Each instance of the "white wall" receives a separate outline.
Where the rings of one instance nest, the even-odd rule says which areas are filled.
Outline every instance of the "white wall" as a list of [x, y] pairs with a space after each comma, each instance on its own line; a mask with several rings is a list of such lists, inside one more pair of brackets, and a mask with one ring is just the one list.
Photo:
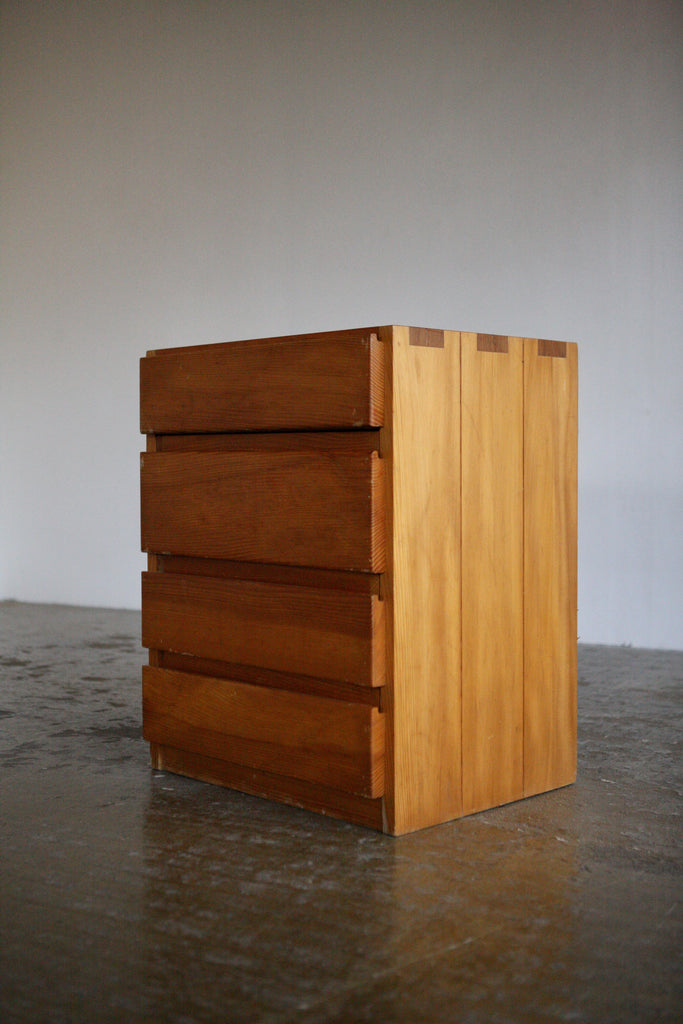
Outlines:
[[682, 211], [683, 4], [676, 2], [529, 2], [294, 2], [172, 0], [36, 3], [2, 2], [2, 103], [0, 410], [0, 598], [123, 606], [139, 604], [137, 361], [146, 348], [390, 322], [576, 340], [580, 346], [580, 637], [585, 640], [683, 648]]

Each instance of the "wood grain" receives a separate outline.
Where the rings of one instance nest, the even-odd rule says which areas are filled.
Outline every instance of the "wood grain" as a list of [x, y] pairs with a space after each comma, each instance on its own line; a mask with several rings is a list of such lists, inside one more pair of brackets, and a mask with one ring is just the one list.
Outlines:
[[382, 795], [384, 768], [384, 718], [375, 708], [301, 694], [192, 675], [147, 666], [143, 668], [143, 700], [144, 736], [150, 742], [207, 756], [373, 798]]
[[289, 339], [267, 339], [165, 351], [147, 355], [140, 363], [141, 430], [146, 433], [221, 432], [257, 430], [319, 430], [381, 426], [383, 409], [383, 348], [374, 332], [367, 331]]
[[345, 820], [361, 826], [382, 830], [382, 798], [366, 798], [311, 782], [305, 782], [269, 772], [234, 764], [227, 761], [152, 743], [150, 747], [152, 767], [158, 770], [164, 770], [237, 790]]
[[156, 452], [141, 455], [142, 548], [153, 552], [361, 571], [380, 572], [384, 569], [385, 540], [383, 498], [383, 462], [374, 454], [370, 456], [307, 452]]
[[378, 330], [375, 326], [332, 331], [300, 333], [296, 334], [231, 340], [223, 342], [209, 342], [182, 346], [160, 347], [147, 351], [146, 356], [177, 355], [187, 353], [193, 353], [212, 352], [237, 345], [244, 351], [253, 348], [260, 348], [266, 346], [289, 345], [293, 342], [313, 342], [317, 343], [332, 342], [356, 342], [372, 335], [377, 336]]
[[462, 712], [463, 812], [468, 813], [519, 798], [523, 790], [523, 493], [523, 382], [522, 339], [510, 337], [508, 354], [479, 349], [476, 335], [462, 334]]
[[382, 686], [384, 681], [384, 653], [383, 604], [375, 596], [249, 580], [205, 578], [164, 573], [142, 573], [142, 644], [147, 647], [301, 674], [371, 686]]
[[577, 575], [577, 345], [567, 344], [550, 359], [546, 344], [526, 339], [524, 360], [525, 412], [524, 619], [525, 696], [524, 725], [524, 790], [526, 796], [570, 783], [576, 778], [577, 682]]
[[389, 674], [384, 703], [387, 716], [387, 791], [385, 801], [386, 830], [396, 835], [452, 818], [461, 814], [460, 701], [460, 426], [458, 408], [459, 380], [459, 334], [445, 331], [443, 348], [411, 345], [408, 328], [391, 328], [391, 365], [389, 369], [388, 408], [382, 446], [388, 465], [388, 513], [391, 548], [386, 581]]

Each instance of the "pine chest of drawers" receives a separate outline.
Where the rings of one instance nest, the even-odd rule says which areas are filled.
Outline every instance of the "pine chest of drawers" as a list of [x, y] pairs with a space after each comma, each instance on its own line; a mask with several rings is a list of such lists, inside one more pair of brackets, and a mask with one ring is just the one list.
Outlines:
[[576, 768], [576, 569], [577, 349], [572, 343], [391, 326], [155, 351], [141, 360], [141, 428], [148, 442], [141, 459], [142, 547], [149, 559], [142, 581], [142, 639], [150, 654], [143, 672], [143, 728], [155, 767], [334, 815], [397, 835], [571, 783]]

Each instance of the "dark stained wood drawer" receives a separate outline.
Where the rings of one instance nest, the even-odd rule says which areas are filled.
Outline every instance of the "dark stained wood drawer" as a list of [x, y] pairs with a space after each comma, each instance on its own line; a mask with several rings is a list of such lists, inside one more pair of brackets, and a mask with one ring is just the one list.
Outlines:
[[141, 430], [145, 433], [159, 433], [350, 429], [383, 425], [384, 369], [384, 347], [375, 332], [364, 330], [291, 338], [267, 339], [150, 352], [141, 362]]
[[319, 784], [363, 797], [378, 798], [384, 792], [384, 716], [374, 707], [305, 694], [152, 667], [143, 667], [143, 702], [144, 736], [149, 742], [296, 779]]
[[385, 559], [383, 461], [375, 453], [350, 455], [333, 452], [296, 451], [161, 451], [141, 455], [142, 548], [147, 552], [373, 572], [383, 572]]
[[372, 593], [355, 593], [313, 586], [300, 586], [246, 579], [222, 579], [163, 572], [142, 574], [142, 644], [148, 648], [268, 669], [367, 686], [383, 686], [385, 674], [384, 604]]

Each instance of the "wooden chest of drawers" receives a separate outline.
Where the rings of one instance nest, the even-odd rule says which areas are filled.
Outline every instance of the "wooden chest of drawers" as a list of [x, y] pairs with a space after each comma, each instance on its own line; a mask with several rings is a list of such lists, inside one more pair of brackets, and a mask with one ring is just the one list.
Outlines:
[[143, 669], [143, 726], [154, 766], [338, 816], [397, 835], [570, 783], [576, 767], [576, 567], [577, 347], [561, 342], [389, 326], [380, 328], [155, 351], [141, 360], [141, 426], [148, 448], [141, 458], [142, 546], [150, 560], [142, 582], [142, 630], [150, 664]]

